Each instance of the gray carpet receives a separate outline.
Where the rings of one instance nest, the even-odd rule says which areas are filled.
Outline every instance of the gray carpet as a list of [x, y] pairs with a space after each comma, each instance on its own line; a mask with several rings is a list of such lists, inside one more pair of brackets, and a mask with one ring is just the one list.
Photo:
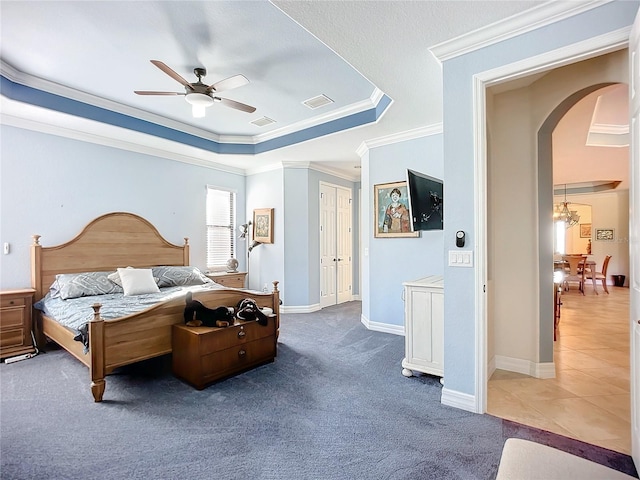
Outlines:
[[477, 415], [441, 405], [439, 379], [425, 375], [408, 379], [401, 375], [404, 337], [368, 331], [360, 324], [361, 303], [352, 302], [310, 314], [288, 314], [282, 315], [278, 357], [271, 363], [198, 391], [171, 376], [169, 356], [126, 367], [108, 377], [103, 403], [94, 404], [89, 387], [88, 370], [63, 350], [54, 348], [29, 360], [0, 366], [0, 477], [6, 479], [322, 479], [494, 479], [505, 439], [502, 420], [488, 415]]

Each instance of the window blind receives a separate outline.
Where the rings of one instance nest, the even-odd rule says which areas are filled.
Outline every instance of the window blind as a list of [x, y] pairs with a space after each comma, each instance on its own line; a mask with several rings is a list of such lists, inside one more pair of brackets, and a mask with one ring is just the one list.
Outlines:
[[207, 267], [212, 268], [226, 266], [227, 261], [231, 258], [235, 258], [236, 246], [235, 238], [234, 234], [235, 230], [235, 192], [220, 189], [213, 187], [207, 186], [206, 205], [207, 247]]

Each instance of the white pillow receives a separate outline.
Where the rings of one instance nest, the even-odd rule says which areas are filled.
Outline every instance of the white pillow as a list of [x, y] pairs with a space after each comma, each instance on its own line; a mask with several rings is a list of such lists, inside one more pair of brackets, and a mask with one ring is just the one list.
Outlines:
[[[120, 287], [122, 287], [122, 282], [120, 278], [119, 274], [117, 271], [108, 275], [107, 278], [114, 283]], [[154, 276], [153, 278], [156, 283], [157, 285], [159, 280], [158, 278]], [[132, 269], [135, 267], [128, 266], [127, 269]]]
[[153, 277], [151, 269], [119, 268], [117, 270], [121, 281], [125, 296], [132, 296], [153, 293], [157, 293], [160, 291]]

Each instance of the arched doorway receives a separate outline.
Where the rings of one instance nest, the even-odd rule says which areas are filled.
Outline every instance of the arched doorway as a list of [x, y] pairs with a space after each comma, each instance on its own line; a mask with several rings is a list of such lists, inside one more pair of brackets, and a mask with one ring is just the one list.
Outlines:
[[[600, 57], [552, 71], [527, 83], [520, 82], [512, 90], [503, 84], [494, 91], [487, 89], [487, 151], [488, 276], [492, 294], [488, 299], [487, 340], [488, 377], [497, 368], [541, 378], [554, 377], [553, 340], [553, 296], [553, 156], [551, 134], [560, 120], [573, 105], [590, 93], [626, 78], [625, 52], [615, 52], [604, 58]], [[597, 70], [606, 71], [602, 64], [610, 65], [617, 61], [621, 64], [617, 72], [599, 75]]]

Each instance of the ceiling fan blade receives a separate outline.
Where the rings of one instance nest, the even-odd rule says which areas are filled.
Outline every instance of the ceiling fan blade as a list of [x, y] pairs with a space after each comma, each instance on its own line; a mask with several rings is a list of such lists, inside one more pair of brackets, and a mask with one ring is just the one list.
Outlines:
[[190, 83], [172, 69], [162, 62], [157, 60], [150, 60], [152, 64], [156, 66], [165, 73], [183, 85], [190, 90], [194, 90]]
[[186, 95], [185, 93], [171, 92], [151, 91], [135, 91], [133, 92], [139, 95]]
[[213, 99], [220, 102], [226, 106], [232, 108], [249, 113], [252, 113], [256, 111], [255, 107], [231, 100], [217, 97]]
[[228, 90], [239, 87], [245, 85], [249, 83], [249, 80], [243, 75], [240, 74], [233, 76], [215, 83], [210, 86], [207, 90], [209, 92], [213, 91], [218, 92]]

